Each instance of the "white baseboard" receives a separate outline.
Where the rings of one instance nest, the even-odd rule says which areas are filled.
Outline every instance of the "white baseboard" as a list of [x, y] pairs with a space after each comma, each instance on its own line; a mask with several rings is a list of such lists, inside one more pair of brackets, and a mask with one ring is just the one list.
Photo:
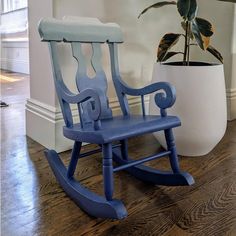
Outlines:
[[[58, 152], [62, 152], [71, 149], [73, 142], [64, 137], [62, 132], [62, 128], [64, 125], [64, 121], [60, 109], [45, 104], [33, 99], [28, 99], [26, 106], [26, 134], [31, 138], [42, 145], [49, 149], [53, 149]], [[129, 103], [131, 112], [135, 113], [139, 113], [141, 110], [141, 104], [140, 97], [129, 97]], [[110, 106], [113, 111], [114, 116], [115, 115], [121, 114], [119, 102], [115, 99], [110, 99]], [[73, 118], [75, 121], [79, 119], [78, 112], [76, 107], [72, 107]], [[145, 105], [147, 108], [149, 99], [150, 98], [146, 97], [145, 101]]]
[[62, 119], [61, 112], [57, 110], [53, 107], [33, 99], [28, 99], [26, 106], [26, 134], [31, 138], [39, 143], [49, 149], [54, 149], [59, 152], [63, 151], [72, 146], [72, 142], [64, 138], [62, 132], [62, 127], [64, 123]]
[[11, 59], [1, 58], [0, 61], [1, 69], [2, 69], [19, 73], [29, 74], [29, 61], [25, 60], [21, 60]]
[[227, 92], [227, 99], [228, 115], [228, 120], [232, 120], [236, 119], [236, 88], [234, 89], [228, 89]]

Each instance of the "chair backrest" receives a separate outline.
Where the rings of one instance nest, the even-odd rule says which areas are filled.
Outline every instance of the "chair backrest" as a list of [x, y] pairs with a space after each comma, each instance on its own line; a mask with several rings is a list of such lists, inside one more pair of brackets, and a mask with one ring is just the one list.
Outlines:
[[[107, 43], [109, 46], [111, 65], [112, 77], [123, 114], [128, 116], [129, 110], [126, 96], [119, 90], [120, 77], [118, 64], [117, 43], [123, 43], [121, 28], [116, 23], [108, 23], [104, 24], [95, 18], [75, 17], [71, 16], [68, 17], [64, 17], [63, 20], [59, 20], [52, 18], [46, 18], [41, 20], [38, 28], [42, 41], [47, 41], [49, 44], [53, 70], [55, 86], [61, 107], [64, 119], [67, 126], [71, 126], [73, 123], [72, 116], [69, 104], [65, 103], [61, 98], [60, 93], [61, 95], [60, 89], [70, 92], [64, 83], [58, 59], [57, 48], [57, 43], [60, 42], [70, 43], [71, 45], [73, 56], [78, 61], [78, 69], [75, 77], [78, 91], [80, 92], [85, 89], [90, 88], [95, 89], [98, 94], [101, 101], [101, 119], [112, 118], [112, 112], [109, 106], [107, 95], [107, 79], [101, 64], [101, 44]], [[84, 54], [83, 54], [81, 45], [82, 43], [91, 44], [93, 52], [91, 60], [91, 64], [94, 70], [95, 74], [94, 78], [89, 78], [87, 74], [87, 61]], [[90, 123], [91, 121], [88, 115], [87, 104], [92, 101], [85, 101], [79, 108], [81, 123], [86, 124]]]

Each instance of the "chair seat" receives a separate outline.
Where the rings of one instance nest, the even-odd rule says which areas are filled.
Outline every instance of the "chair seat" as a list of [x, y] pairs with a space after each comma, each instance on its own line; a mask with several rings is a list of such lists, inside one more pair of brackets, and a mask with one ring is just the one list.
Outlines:
[[163, 117], [155, 115], [141, 116], [143, 115], [133, 115], [129, 116], [117, 116], [110, 119], [106, 119], [101, 121], [101, 129], [97, 130], [93, 130], [92, 128], [81, 128], [81, 124], [74, 124], [73, 127], [69, 127], [64, 126], [63, 130], [64, 136], [68, 138], [76, 141], [101, 144], [107, 143], [128, 138], [138, 135], [140, 135], [151, 132], [154, 132], [171, 128], [176, 127], [181, 125], [180, 119], [175, 116], [171, 116]]

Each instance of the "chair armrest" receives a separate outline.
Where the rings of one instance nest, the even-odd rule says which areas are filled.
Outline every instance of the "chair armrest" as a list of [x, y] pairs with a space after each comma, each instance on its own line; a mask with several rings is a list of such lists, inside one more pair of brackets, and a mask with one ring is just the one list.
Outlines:
[[146, 86], [142, 88], [135, 89], [130, 87], [122, 81], [119, 82], [121, 82], [120, 84], [122, 92], [125, 94], [133, 96], [142, 96], [156, 92], [159, 90], [162, 90], [166, 93], [161, 92], [156, 94], [155, 97], [155, 102], [158, 107], [162, 109], [165, 109], [170, 107], [175, 103], [176, 97], [176, 91], [174, 87], [170, 84], [166, 82], [160, 82], [154, 83], [150, 85]]
[[71, 92], [66, 88], [66, 89], [61, 87], [61, 84], [60, 87], [61, 98], [66, 102], [72, 104], [79, 104], [84, 102], [92, 98], [93, 100], [93, 102], [91, 102], [91, 106], [88, 106], [88, 113], [91, 119], [95, 121], [99, 120], [101, 112], [101, 102], [98, 93], [93, 89], [86, 89], [82, 91], [78, 94], [75, 94]]

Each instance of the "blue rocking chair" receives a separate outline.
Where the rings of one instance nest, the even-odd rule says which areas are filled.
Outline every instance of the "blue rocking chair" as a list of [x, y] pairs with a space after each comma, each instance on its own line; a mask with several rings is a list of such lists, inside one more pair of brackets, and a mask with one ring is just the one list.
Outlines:
[[[63, 133], [65, 137], [74, 141], [74, 145], [69, 165], [67, 169], [56, 151], [48, 149], [45, 153], [51, 168], [63, 189], [76, 204], [91, 216], [102, 218], [121, 219], [127, 216], [127, 212], [122, 202], [113, 198], [113, 173], [121, 170], [125, 170], [140, 180], [154, 184], [171, 186], [186, 185], [192, 185], [194, 181], [191, 175], [180, 170], [172, 129], [182, 124], [177, 116], [168, 116], [166, 110], [175, 103], [175, 90], [169, 83], [160, 82], [138, 89], [130, 88], [121, 78], [118, 63], [117, 44], [123, 43], [121, 29], [117, 24], [111, 23], [103, 24], [98, 19], [75, 17], [67, 17], [62, 20], [50, 19], [41, 19], [39, 26], [39, 31], [42, 41], [48, 42], [51, 55], [55, 86], [65, 123]], [[101, 151], [103, 155], [103, 166], [104, 198], [84, 187], [74, 178], [74, 174], [78, 160]], [[135, 136], [164, 130], [168, 150], [157, 154], [136, 160], [132, 160], [128, 155], [128, 146], [127, 139]], [[57, 47], [58, 42], [71, 43], [73, 57], [78, 61], [78, 69], [76, 75], [76, 83], [79, 94], [74, 94], [64, 84], [58, 60]], [[101, 44], [107, 44], [109, 47], [112, 78], [123, 115], [114, 117], [107, 98], [107, 80], [101, 64]], [[168, 155], [172, 171], [160, 171], [141, 164]], [[159, 91], [155, 96], [156, 105], [160, 108], [160, 115], [149, 115], [145, 114], [144, 96], [155, 92]], [[91, 80], [87, 75], [86, 59], [81, 49], [83, 43], [90, 44], [93, 50], [91, 62], [96, 75]], [[141, 96], [142, 115], [134, 115], [130, 114], [127, 96]], [[97, 144], [99, 148], [85, 153], [80, 153], [82, 142]], [[77, 105], [80, 119], [80, 123], [73, 123], [72, 114], [70, 107], [71, 103]], [[118, 164], [113, 168], [113, 160]]]

